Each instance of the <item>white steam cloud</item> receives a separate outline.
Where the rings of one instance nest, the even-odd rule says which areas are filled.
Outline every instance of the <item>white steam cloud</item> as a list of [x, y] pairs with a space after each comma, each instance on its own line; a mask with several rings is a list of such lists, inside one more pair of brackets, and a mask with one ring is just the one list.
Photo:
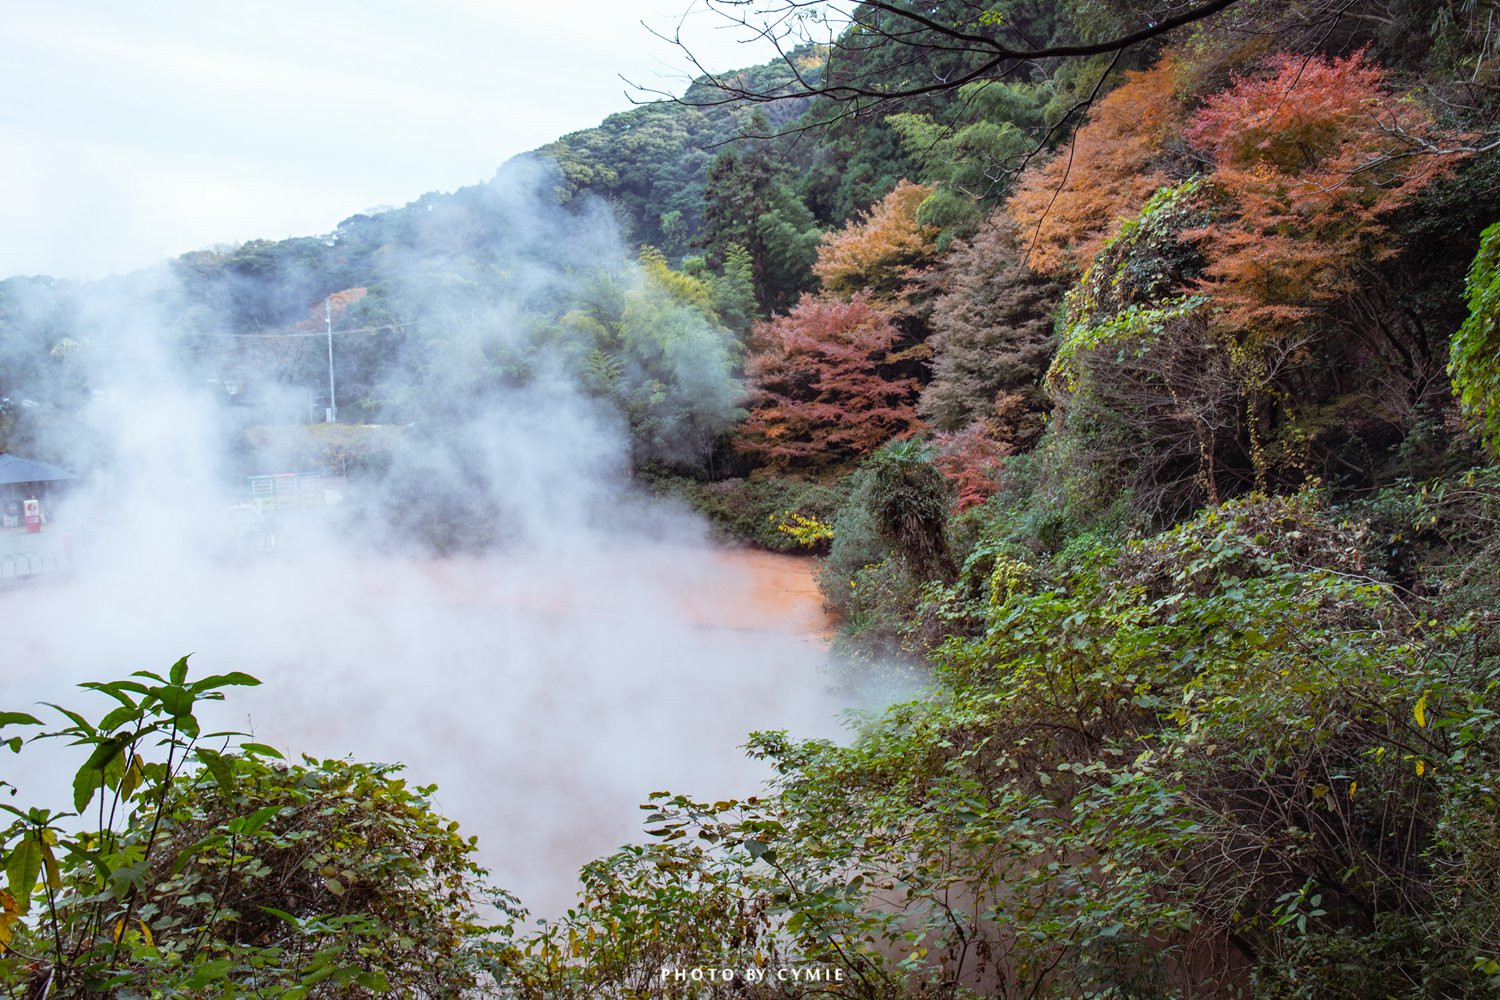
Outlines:
[[[836, 705], [826, 689], [815, 595], [786, 600], [808, 577], [792, 559], [715, 551], [696, 519], [639, 495], [628, 479], [632, 457], [697, 453], [734, 406], [733, 343], [702, 316], [647, 291], [606, 212], [559, 210], [540, 194], [548, 179], [526, 166], [474, 193], [464, 212], [443, 201], [401, 216], [407, 230], [360, 259], [379, 262], [370, 295], [403, 333], [364, 378], [364, 398], [382, 399], [382, 460], [327, 491], [343, 502], [256, 518], [245, 510], [245, 474], [297, 472], [297, 429], [253, 437], [249, 427], [306, 404], [307, 385], [272, 387], [275, 355], [233, 354], [212, 310], [166, 271], [78, 288], [48, 385], [71, 385], [73, 403], [35, 399], [38, 453], [82, 475], [40, 536], [7, 535], [7, 544], [49, 547], [72, 561], [75, 571], [0, 591], [10, 625], [6, 709], [38, 701], [86, 704], [68, 685], [165, 667], [188, 651], [195, 675], [244, 669], [265, 683], [214, 708], [211, 725], [241, 728], [289, 752], [406, 763], [412, 781], [439, 784], [439, 806], [476, 836], [496, 880], [545, 916], [570, 903], [577, 866], [639, 834], [637, 803], [661, 787], [715, 797], [753, 792], [764, 775], [737, 748], [752, 728], [831, 736]], [[206, 357], [261, 358], [262, 371], [242, 372], [261, 406], [234, 410], [206, 388]], [[39, 799], [66, 785], [50, 768], [4, 777]], [[286, 338], [288, 361], [315, 371], [322, 340]], [[248, 273], [233, 295], [271, 294]], [[22, 308], [8, 315], [13, 330], [30, 320]]]

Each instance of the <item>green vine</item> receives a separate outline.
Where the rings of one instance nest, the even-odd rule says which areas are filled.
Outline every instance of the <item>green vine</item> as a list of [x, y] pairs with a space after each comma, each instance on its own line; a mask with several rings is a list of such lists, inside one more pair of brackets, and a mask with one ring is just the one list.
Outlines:
[[1079, 374], [1075, 361], [1081, 353], [1116, 344], [1138, 341], [1144, 345], [1149, 338], [1159, 334], [1169, 321], [1188, 315], [1208, 300], [1202, 294], [1173, 297], [1156, 306], [1131, 305], [1101, 322], [1091, 323], [1086, 320], [1068, 325], [1060, 339], [1059, 349], [1047, 374], [1048, 383], [1069, 393], [1076, 391]]
[[1105, 244], [1084, 276], [1066, 295], [1059, 323], [1059, 348], [1046, 379], [1053, 388], [1069, 395], [1077, 390], [1079, 374], [1077, 358], [1082, 353], [1113, 344], [1138, 341], [1144, 346], [1168, 322], [1186, 315], [1207, 301], [1203, 295], [1184, 294], [1164, 299], [1164, 292], [1187, 285], [1202, 265], [1190, 240], [1183, 237], [1209, 218], [1199, 195], [1203, 182], [1195, 177], [1176, 185], [1160, 188], [1147, 200], [1137, 216], [1122, 223], [1118, 232]]
[[1479, 248], [1467, 277], [1466, 294], [1469, 314], [1452, 339], [1449, 373], [1464, 413], [1477, 425], [1484, 444], [1493, 454], [1500, 455], [1500, 221], [1482, 232]]

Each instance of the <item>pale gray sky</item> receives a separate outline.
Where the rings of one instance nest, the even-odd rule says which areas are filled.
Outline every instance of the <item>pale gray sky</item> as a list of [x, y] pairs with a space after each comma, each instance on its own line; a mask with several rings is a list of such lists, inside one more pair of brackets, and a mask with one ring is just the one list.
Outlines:
[[[690, 75], [682, 52], [649, 34], [641, 21], [669, 35], [696, 0], [560, 0], [550, 3], [473, 0], [258, 0], [252, 4], [208, 0], [0, 0], [0, 278], [20, 273], [84, 278], [133, 269], [181, 252], [221, 243], [324, 233], [352, 214], [485, 180], [507, 158], [631, 106], [621, 77], [680, 94]], [[768, 47], [746, 47], [702, 14], [687, 16], [684, 31], [696, 52], [715, 70], [755, 64], [775, 55]]]

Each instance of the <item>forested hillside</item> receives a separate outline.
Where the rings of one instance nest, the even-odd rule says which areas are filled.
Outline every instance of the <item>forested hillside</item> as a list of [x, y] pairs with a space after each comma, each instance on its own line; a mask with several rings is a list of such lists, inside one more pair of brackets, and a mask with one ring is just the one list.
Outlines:
[[[702, 510], [728, 539], [817, 556], [844, 683], [902, 677], [904, 696], [841, 745], [774, 731], [750, 737], [776, 777], [763, 797], [715, 802], [656, 792], [645, 817], [650, 846], [629, 847], [584, 869], [579, 905], [556, 923], [476, 932], [441, 953], [455, 983], [511, 996], [1474, 997], [1500, 995], [1500, 95], [1500, 11], [1491, 0], [1183, 3], [864, 3], [834, 45], [788, 45], [788, 60], [698, 82], [678, 100], [644, 104], [542, 148], [481, 185], [343, 222], [332, 235], [189, 253], [158, 274], [80, 285], [23, 277], [0, 283], [4, 446], [24, 451], [86, 398], [73, 352], [108, 350], [109, 318], [88, 303], [145, 286], [171, 297], [182, 352], [203, 379], [246, 379], [243, 432], [289, 417], [272, 386], [318, 386], [323, 343], [264, 336], [323, 330], [326, 297], [340, 338], [339, 414], [440, 439], [469, 397], [538, 383], [537, 344], [557, 346], [564, 377], [624, 421], [636, 480]], [[639, 253], [634, 266], [590, 271], [587, 247], [558, 248], [559, 285], [519, 258], [515, 199], [537, 200], [570, 240], [619, 231]], [[446, 552], [504, 541], [450, 498], [430, 542]], [[341, 453], [301, 453], [353, 476], [384, 469], [380, 445], [360, 438]], [[743, 969], [837, 968], [817, 987], [745, 979]], [[710, 986], [662, 974], [688, 968], [741, 970]], [[241, 765], [281, 797], [288, 777], [250, 758]], [[17, 899], [52, 876], [30, 868], [9, 878]], [[373, 918], [427, 921], [402, 901]]]

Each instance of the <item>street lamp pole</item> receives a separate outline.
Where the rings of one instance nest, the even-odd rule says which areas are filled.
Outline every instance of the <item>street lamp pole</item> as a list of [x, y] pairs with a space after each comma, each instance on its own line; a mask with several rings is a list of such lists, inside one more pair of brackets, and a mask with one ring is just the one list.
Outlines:
[[329, 406], [326, 416], [326, 422], [337, 423], [337, 408], [335, 390], [333, 351], [331, 314], [331, 297], [325, 297], [325, 314], [327, 337], [328, 370], [329, 392]]

